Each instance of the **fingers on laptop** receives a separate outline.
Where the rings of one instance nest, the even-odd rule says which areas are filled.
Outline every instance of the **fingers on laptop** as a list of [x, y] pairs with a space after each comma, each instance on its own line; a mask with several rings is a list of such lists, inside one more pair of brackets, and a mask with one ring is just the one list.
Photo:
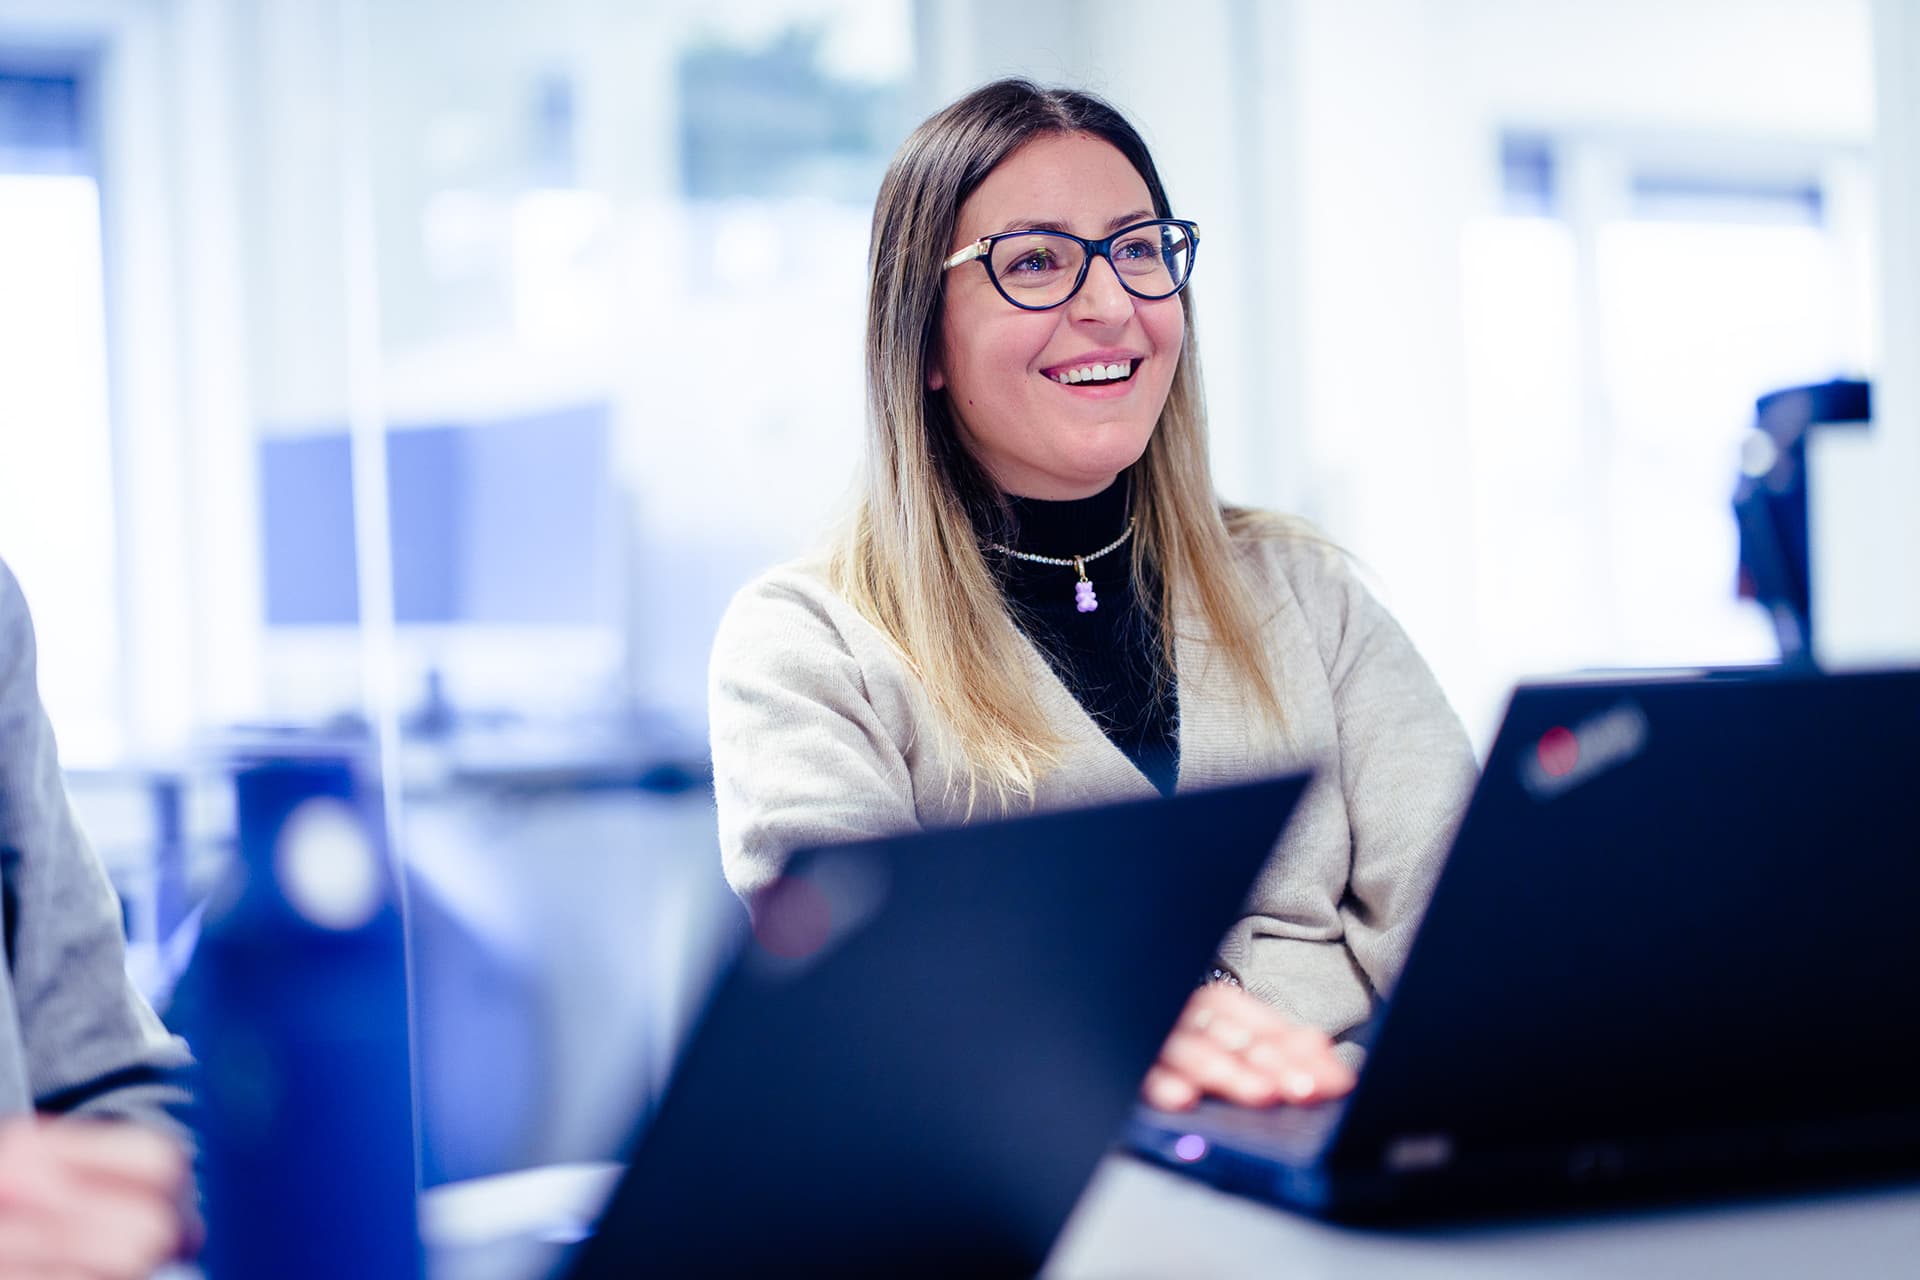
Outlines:
[[1315, 1102], [1340, 1096], [1352, 1088], [1353, 1072], [1334, 1055], [1331, 1040], [1321, 1031], [1293, 1023], [1277, 1010], [1244, 991], [1226, 986], [1209, 986], [1196, 991], [1144, 1083], [1142, 1093], [1151, 1104], [1171, 1111], [1190, 1107], [1203, 1095], [1219, 1096], [1244, 1105], [1264, 1106], [1280, 1102]]

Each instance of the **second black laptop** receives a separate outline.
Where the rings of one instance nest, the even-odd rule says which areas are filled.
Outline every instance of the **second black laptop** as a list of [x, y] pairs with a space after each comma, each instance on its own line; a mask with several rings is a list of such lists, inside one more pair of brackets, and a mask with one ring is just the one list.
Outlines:
[[1920, 1167], [1920, 671], [1824, 676], [1765, 675], [1538, 685], [1517, 690], [1398, 986], [1384, 1010], [1356, 1090], [1343, 1104], [1258, 1111], [1211, 1103], [1188, 1115], [1142, 1111], [1130, 1139], [1143, 1154], [1233, 1190], [1331, 1217], [1391, 1216], [1689, 1192]]

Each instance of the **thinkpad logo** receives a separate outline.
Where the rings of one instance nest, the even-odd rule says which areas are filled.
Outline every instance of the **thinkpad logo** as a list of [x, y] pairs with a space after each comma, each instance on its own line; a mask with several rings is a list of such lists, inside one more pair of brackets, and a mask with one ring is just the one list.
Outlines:
[[1632, 703], [1623, 703], [1572, 726], [1556, 726], [1547, 730], [1523, 756], [1519, 766], [1522, 785], [1536, 800], [1549, 800], [1629, 761], [1643, 752], [1650, 728], [1642, 708]]

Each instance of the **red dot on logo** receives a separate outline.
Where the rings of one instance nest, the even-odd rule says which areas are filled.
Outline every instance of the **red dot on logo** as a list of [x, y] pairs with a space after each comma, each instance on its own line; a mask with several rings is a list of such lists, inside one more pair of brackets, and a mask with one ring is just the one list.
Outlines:
[[1564, 777], [1573, 771], [1579, 763], [1579, 746], [1577, 736], [1566, 727], [1556, 726], [1543, 734], [1537, 745], [1537, 757], [1542, 770], [1551, 777], [1557, 778]]

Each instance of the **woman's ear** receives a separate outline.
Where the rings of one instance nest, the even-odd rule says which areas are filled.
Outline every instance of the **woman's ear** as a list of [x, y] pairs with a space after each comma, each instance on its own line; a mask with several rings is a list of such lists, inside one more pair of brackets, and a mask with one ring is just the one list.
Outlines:
[[928, 366], [926, 377], [927, 388], [931, 391], [939, 391], [943, 389], [946, 383], [944, 372], [938, 363], [934, 362]]

